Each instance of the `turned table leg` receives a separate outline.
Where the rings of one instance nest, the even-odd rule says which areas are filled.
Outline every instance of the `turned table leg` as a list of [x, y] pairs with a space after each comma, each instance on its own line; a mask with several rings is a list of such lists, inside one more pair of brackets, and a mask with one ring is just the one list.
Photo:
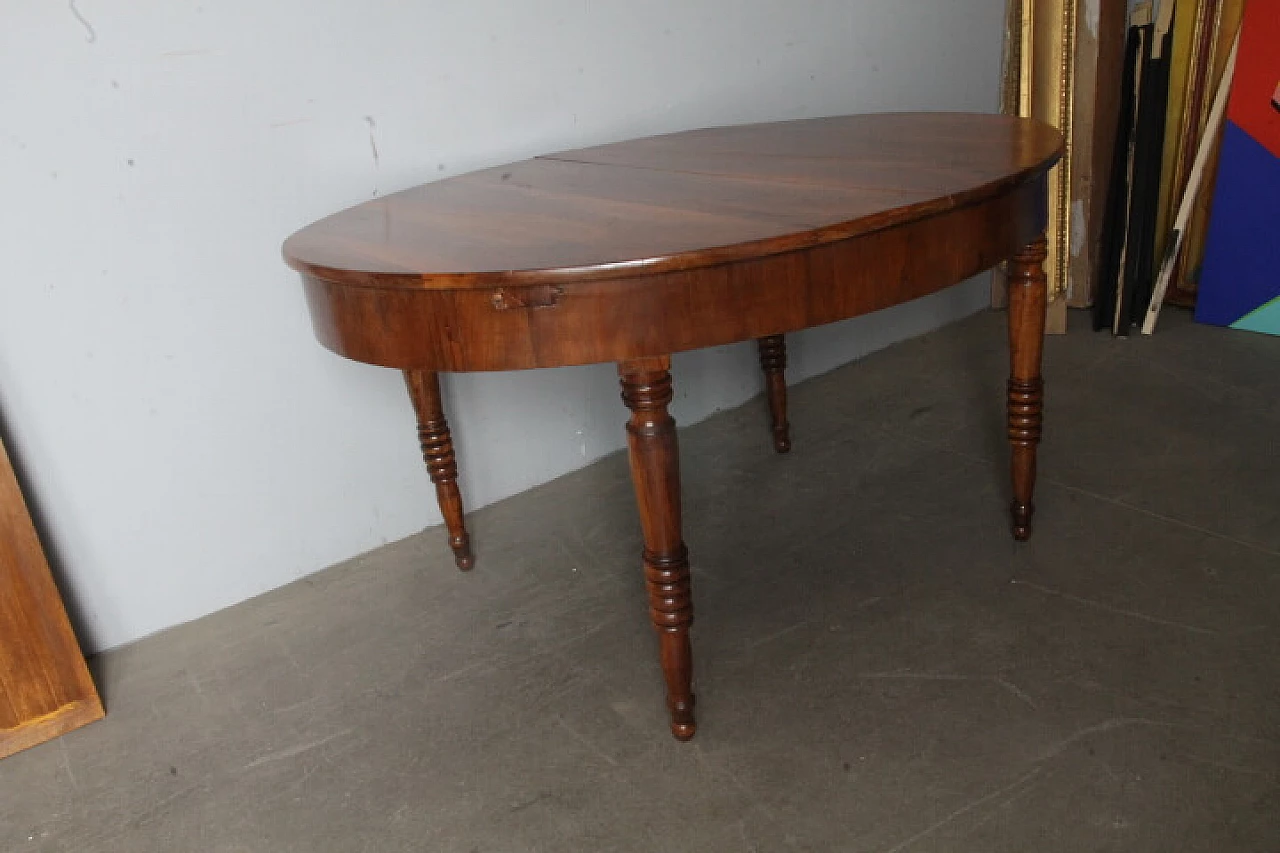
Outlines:
[[787, 415], [787, 392], [785, 379], [786, 357], [786, 347], [784, 335], [779, 334], [758, 338], [758, 344], [760, 363], [765, 375], [767, 396], [771, 416], [774, 450], [779, 453], [787, 453], [791, 448]]
[[1012, 474], [1013, 496], [1011, 507], [1013, 537], [1022, 542], [1029, 538], [1034, 510], [1033, 496], [1036, 474], [1036, 454], [1042, 427], [1043, 384], [1041, 365], [1046, 314], [1046, 276], [1042, 265], [1048, 253], [1046, 240], [1041, 236], [1018, 252], [1009, 265], [1008, 327], [1011, 367], [1007, 401], [1008, 435], [1012, 448]]
[[651, 620], [659, 635], [662, 668], [666, 684], [671, 731], [678, 740], [689, 740], [695, 732], [691, 647], [688, 630], [692, 621], [691, 587], [687, 550], [682, 539], [679, 463], [675, 423], [667, 409], [672, 397], [669, 356], [625, 361], [618, 364], [623, 400], [632, 413], [627, 425], [630, 465], [644, 537], [643, 560]]
[[434, 371], [418, 370], [405, 370], [404, 375], [417, 417], [419, 438], [424, 460], [437, 493], [439, 505], [449, 533], [449, 544], [454, 553], [458, 568], [465, 571], [472, 568], [474, 560], [464, 522], [462, 501], [458, 487], [456, 457], [448, 424], [443, 411], [438, 374]]

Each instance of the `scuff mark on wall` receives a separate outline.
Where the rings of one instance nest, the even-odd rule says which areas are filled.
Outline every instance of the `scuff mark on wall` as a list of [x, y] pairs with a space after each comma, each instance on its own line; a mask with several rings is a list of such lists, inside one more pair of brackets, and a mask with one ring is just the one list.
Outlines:
[[76, 4], [78, 0], [68, 0], [68, 7], [71, 13], [84, 28], [86, 31], [86, 42], [91, 43], [96, 42], [97, 38], [96, 30], [78, 9]]
[[375, 136], [376, 122], [372, 116], [365, 116], [364, 120], [367, 124], [369, 128], [369, 139], [372, 157], [375, 167], [378, 167], [380, 163], [380, 155]]
[[[366, 115], [363, 120], [368, 124], [369, 134], [369, 140], [372, 158], [374, 165], [376, 171], [380, 166], [380, 155], [375, 136], [376, 122], [372, 116]], [[376, 198], [380, 192], [376, 184], [371, 195]]]

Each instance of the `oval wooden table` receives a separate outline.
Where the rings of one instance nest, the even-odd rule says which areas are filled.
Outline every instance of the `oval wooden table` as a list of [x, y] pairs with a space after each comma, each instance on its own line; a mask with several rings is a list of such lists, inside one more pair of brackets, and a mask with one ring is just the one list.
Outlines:
[[351, 359], [403, 370], [417, 413], [422, 447], [460, 568], [472, 566], [451, 439], [440, 398], [438, 373], [616, 362], [630, 418], [625, 426], [644, 542], [643, 559], [651, 619], [658, 632], [673, 734], [683, 740], [695, 733], [689, 629], [692, 619], [689, 561], [682, 535], [678, 454], [669, 368], [671, 353], [750, 339], [759, 340], [779, 452], [790, 447], [786, 429], [783, 333], [861, 315], [924, 296], [1010, 259], [1008, 433], [1012, 448], [1012, 522], [1015, 539], [1029, 536], [1042, 406], [1041, 357], [1045, 310], [1047, 174], [1062, 152], [1061, 134], [1036, 121], [989, 115], [929, 113], [850, 116], [700, 130], [554, 154], [427, 184], [350, 208], [299, 231], [284, 244], [285, 260], [302, 274], [316, 336], [326, 347]]

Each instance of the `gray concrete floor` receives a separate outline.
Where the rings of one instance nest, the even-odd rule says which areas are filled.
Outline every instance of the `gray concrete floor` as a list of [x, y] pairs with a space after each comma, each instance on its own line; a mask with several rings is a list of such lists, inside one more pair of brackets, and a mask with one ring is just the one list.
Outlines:
[[470, 576], [455, 572], [440, 528], [400, 542], [265, 596], [104, 656], [97, 663], [110, 712], [108, 720], [0, 763], [0, 849], [11, 851], [885, 851], [1256, 851], [1280, 849], [1280, 340], [1201, 327], [1174, 313], [1155, 339], [1116, 341], [1079, 329], [1047, 344], [1048, 413], [1034, 538], [1020, 547], [1007, 534], [1002, 398], [1005, 355], [1001, 316], [988, 313], [793, 388], [794, 452], [772, 454], [760, 399], [681, 432], [687, 533], [694, 569], [700, 734], [684, 746], [668, 736], [653, 638], [646, 618], [638, 560], [639, 540], [625, 461], [620, 455], [470, 516], [480, 564]]

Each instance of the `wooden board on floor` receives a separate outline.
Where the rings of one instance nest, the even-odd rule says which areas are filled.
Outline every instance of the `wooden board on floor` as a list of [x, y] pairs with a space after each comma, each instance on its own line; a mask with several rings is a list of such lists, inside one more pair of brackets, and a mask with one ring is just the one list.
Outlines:
[[5, 448], [0, 442], [0, 759], [104, 717], [103, 708], [71, 627]]

